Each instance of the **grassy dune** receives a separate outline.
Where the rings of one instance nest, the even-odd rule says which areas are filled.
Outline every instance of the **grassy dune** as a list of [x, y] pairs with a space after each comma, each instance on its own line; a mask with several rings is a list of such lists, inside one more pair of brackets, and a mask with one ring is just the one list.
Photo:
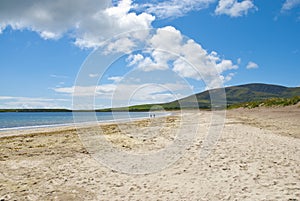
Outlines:
[[249, 109], [263, 106], [266, 107], [282, 106], [286, 106], [295, 105], [300, 102], [300, 96], [296, 96], [292, 98], [272, 98], [263, 100], [247, 102], [245, 103], [234, 104], [227, 107], [230, 109], [239, 108], [243, 107], [244, 108], [249, 108]]

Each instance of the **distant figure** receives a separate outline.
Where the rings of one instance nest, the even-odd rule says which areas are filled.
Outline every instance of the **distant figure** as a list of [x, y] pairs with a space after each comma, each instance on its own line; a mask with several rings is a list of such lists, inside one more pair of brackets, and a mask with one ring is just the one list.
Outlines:
[[155, 118], [155, 114], [153, 114], [153, 118]]
[[150, 114], [150, 118], [152, 118], [152, 114]]

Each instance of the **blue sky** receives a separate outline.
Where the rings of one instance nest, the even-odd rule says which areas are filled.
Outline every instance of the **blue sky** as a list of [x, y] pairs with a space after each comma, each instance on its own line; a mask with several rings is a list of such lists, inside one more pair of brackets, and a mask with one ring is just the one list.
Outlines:
[[[74, 0], [71, 5], [65, 0], [26, 1], [26, 3], [14, 0], [2, 0], [0, 4], [0, 108], [72, 108], [74, 98], [93, 97], [94, 105], [75, 106], [79, 108], [97, 108], [155, 102], [163, 102], [186, 96], [210, 88], [258, 82], [283, 85], [292, 87], [300, 86], [300, 0], [271, 1], [247, 0], [242, 1], [232, 0], [142, 0], [138, 1], [124, 0], [119, 1], [101, 0]], [[111, 55], [121, 55], [101, 74], [106, 58]], [[99, 52], [106, 53], [99, 59], [95, 57]], [[151, 50], [137, 50], [138, 48], [151, 48]]]

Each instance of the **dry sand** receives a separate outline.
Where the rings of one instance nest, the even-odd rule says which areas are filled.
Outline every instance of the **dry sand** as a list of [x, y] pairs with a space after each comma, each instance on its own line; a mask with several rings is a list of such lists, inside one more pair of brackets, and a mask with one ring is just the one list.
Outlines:
[[251, 109], [247, 109], [241, 108], [227, 111], [227, 118], [233, 118], [237, 119], [241, 123], [255, 126], [260, 128], [269, 130], [277, 134], [300, 138], [300, 104], [286, 107], [259, 107]]
[[[78, 136], [76, 129], [70, 127], [60, 128], [42, 129], [28, 131], [1, 133], [0, 144], [0, 199], [5, 200], [300, 200], [300, 147], [299, 130], [300, 111], [298, 107], [289, 107], [285, 108], [247, 110], [243, 109], [229, 111], [221, 137], [211, 153], [206, 159], [200, 160], [199, 154], [210, 125], [211, 112], [190, 112], [183, 114], [187, 116], [191, 125], [200, 122], [196, 138], [178, 161], [171, 166], [155, 173], [138, 175], [121, 173], [113, 170], [99, 163], [89, 154]], [[101, 126], [107, 139], [117, 148], [129, 152], [154, 152], [161, 149], [170, 144], [175, 138], [174, 134], [181, 121], [181, 116], [178, 114], [174, 116], [128, 123], [124, 123], [120, 126], [115, 124]], [[148, 137], [149, 130], [160, 135]], [[92, 128], [80, 128], [85, 132], [91, 132]], [[139, 137], [134, 136], [138, 133]]]

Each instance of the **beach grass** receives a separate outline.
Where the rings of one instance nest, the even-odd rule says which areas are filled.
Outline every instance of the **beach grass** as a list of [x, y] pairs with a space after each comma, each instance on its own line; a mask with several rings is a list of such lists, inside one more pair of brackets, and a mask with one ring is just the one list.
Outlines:
[[294, 96], [296, 97], [288, 98], [273, 98], [262, 100], [249, 102], [236, 104], [230, 105], [229, 104], [228, 109], [243, 108], [250, 108], [248, 109], [259, 107], [263, 107], [261, 106], [267, 107], [282, 106], [286, 106], [295, 105], [300, 102], [300, 96]]

